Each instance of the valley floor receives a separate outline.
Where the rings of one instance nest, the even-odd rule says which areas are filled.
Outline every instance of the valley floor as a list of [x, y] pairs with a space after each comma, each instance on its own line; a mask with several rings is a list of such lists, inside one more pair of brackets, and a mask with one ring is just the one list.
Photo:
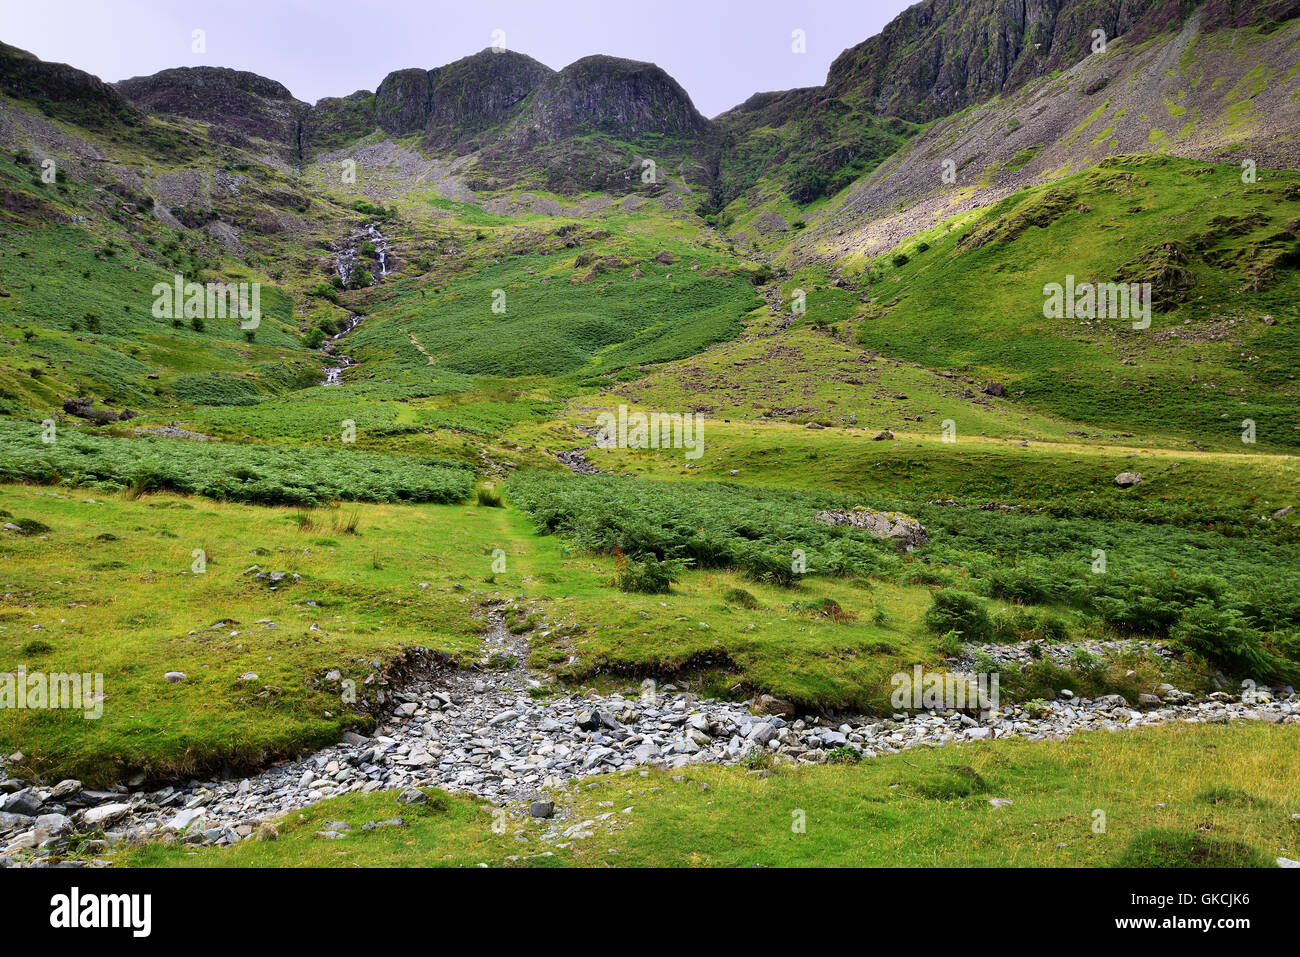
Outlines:
[[1293, 745], [1295, 729], [1252, 722], [1228, 725], [1182, 725], [1128, 732], [1087, 734], [1060, 741], [1009, 740], [912, 751], [849, 765], [748, 770], [708, 766], [671, 770], [643, 769], [600, 775], [555, 795], [556, 819], [532, 818], [527, 803], [495, 807], [468, 796], [430, 791], [421, 803], [403, 803], [392, 790], [334, 798], [288, 816], [273, 829], [229, 848], [194, 849], [181, 841], [122, 850], [110, 859], [134, 866], [690, 866], [876, 866], [899, 867], [1044, 866], [1220, 867], [1273, 866], [1275, 857], [1300, 856], [1300, 813], [1292, 784], [1300, 774], [1300, 753]]

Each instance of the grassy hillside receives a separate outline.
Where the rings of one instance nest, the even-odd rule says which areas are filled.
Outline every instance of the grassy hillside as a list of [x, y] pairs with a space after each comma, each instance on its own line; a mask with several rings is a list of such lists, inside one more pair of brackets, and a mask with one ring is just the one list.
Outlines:
[[[1003, 383], [1009, 395], [1031, 408], [1080, 422], [1140, 432], [1159, 431], [1205, 447], [1239, 446], [1243, 419], [1254, 420], [1259, 446], [1292, 449], [1300, 445], [1295, 364], [1299, 342], [1293, 306], [1300, 283], [1300, 174], [1265, 171], [1256, 185], [1244, 185], [1237, 165], [1212, 166], [1158, 156], [1108, 160], [1095, 170], [1014, 195], [984, 212], [954, 220], [909, 242], [889, 257], [852, 264], [865, 289], [855, 333], [866, 347], [934, 368], [956, 370]], [[1045, 319], [1044, 285], [1065, 282], [1068, 274], [1078, 282], [1152, 282], [1155, 302], [1150, 328], [1138, 330], [1121, 319]]]

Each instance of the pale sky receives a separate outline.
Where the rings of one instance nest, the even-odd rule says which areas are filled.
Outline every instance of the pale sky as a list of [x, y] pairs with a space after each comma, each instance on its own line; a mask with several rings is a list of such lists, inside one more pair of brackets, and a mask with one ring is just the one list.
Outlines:
[[[308, 102], [376, 87], [387, 73], [404, 67], [434, 68], [492, 45], [495, 31], [504, 31], [505, 46], [558, 69], [583, 56], [600, 53], [657, 63], [682, 84], [702, 114], [714, 117], [756, 92], [822, 84], [831, 61], [844, 49], [872, 36], [911, 2], [907, 0], [464, 0], [383, 0], [379, 3], [294, 0], [60, 0], [54, 3], [3, 1], [0, 40], [49, 60], [68, 63], [111, 82], [176, 66], [223, 66], [252, 71], [284, 83], [296, 97]], [[205, 32], [206, 53], [194, 53], [192, 33]], [[807, 52], [792, 52], [795, 30], [803, 30]]]

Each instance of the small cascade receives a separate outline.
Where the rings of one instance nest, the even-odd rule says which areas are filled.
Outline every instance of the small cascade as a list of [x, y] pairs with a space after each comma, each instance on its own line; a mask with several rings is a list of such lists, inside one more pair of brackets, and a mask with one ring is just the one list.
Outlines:
[[368, 224], [366, 228], [369, 235], [376, 249], [380, 268], [380, 275], [385, 277], [388, 273], [386, 263], [386, 256], [388, 248], [388, 241], [373, 224]]
[[353, 270], [361, 260], [360, 249], [364, 243], [369, 242], [374, 246], [378, 265], [378, 276], [373, 281], [378, 283], [378, 277], [388, 276], [387, 259], [389, 244], [387, 239], [374, 224], [367, 224], [362, 232], [354, 234], [344, 241], [344, 246], [335, 253], [335, 270], [340, 280], [347, 286]]
[[322, 351], [339, 361], [339, 365], [326, 368], [323, 386], [336, 386], [342, 383], [342, 375], [345, 370], [354, 364], [354, 360], [348, 356], [336, 353], [336, 343], [354, 329], [360, 322], [363, 317], [354, 314], [350, 316], [341, 331], [329, 337], [324, 346]]

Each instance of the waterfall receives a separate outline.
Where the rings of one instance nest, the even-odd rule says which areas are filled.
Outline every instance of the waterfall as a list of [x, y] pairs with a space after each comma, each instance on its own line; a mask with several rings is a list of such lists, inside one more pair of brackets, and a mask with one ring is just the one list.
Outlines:
[[341, 384], [341, 374], [355, 362], [348, 356], [334, 353], [334, 345], [356, 327], [363, 318], [359, 315], [354, 314], [349, 316], [343, 329], [329, 338], [322, 350], [327, 354], [333, 356], [339, 361], [339, 365], [325, 369], [325, 381], [321, 384], [325, 386], [336, 386]]
[[368, 224], [366, 228], [376, 248], [380, 269], [380, 275], [383, 276], [387, 275], [386, 259], [386, 254], [388, 246], [387, 240], [373, 224]]
[[354, 268], [360, 260], [360, 246], [369, 240], [375, 247], [379, 269], [379, 277], [388, 276], [387, 262], [388, 240], [377, 228], [374, 224], [367, 224], [363, 232], [354, 234], [347, 239], [343, 248], [336, 253], [335, 270], [342, 282], [346, 285]]

